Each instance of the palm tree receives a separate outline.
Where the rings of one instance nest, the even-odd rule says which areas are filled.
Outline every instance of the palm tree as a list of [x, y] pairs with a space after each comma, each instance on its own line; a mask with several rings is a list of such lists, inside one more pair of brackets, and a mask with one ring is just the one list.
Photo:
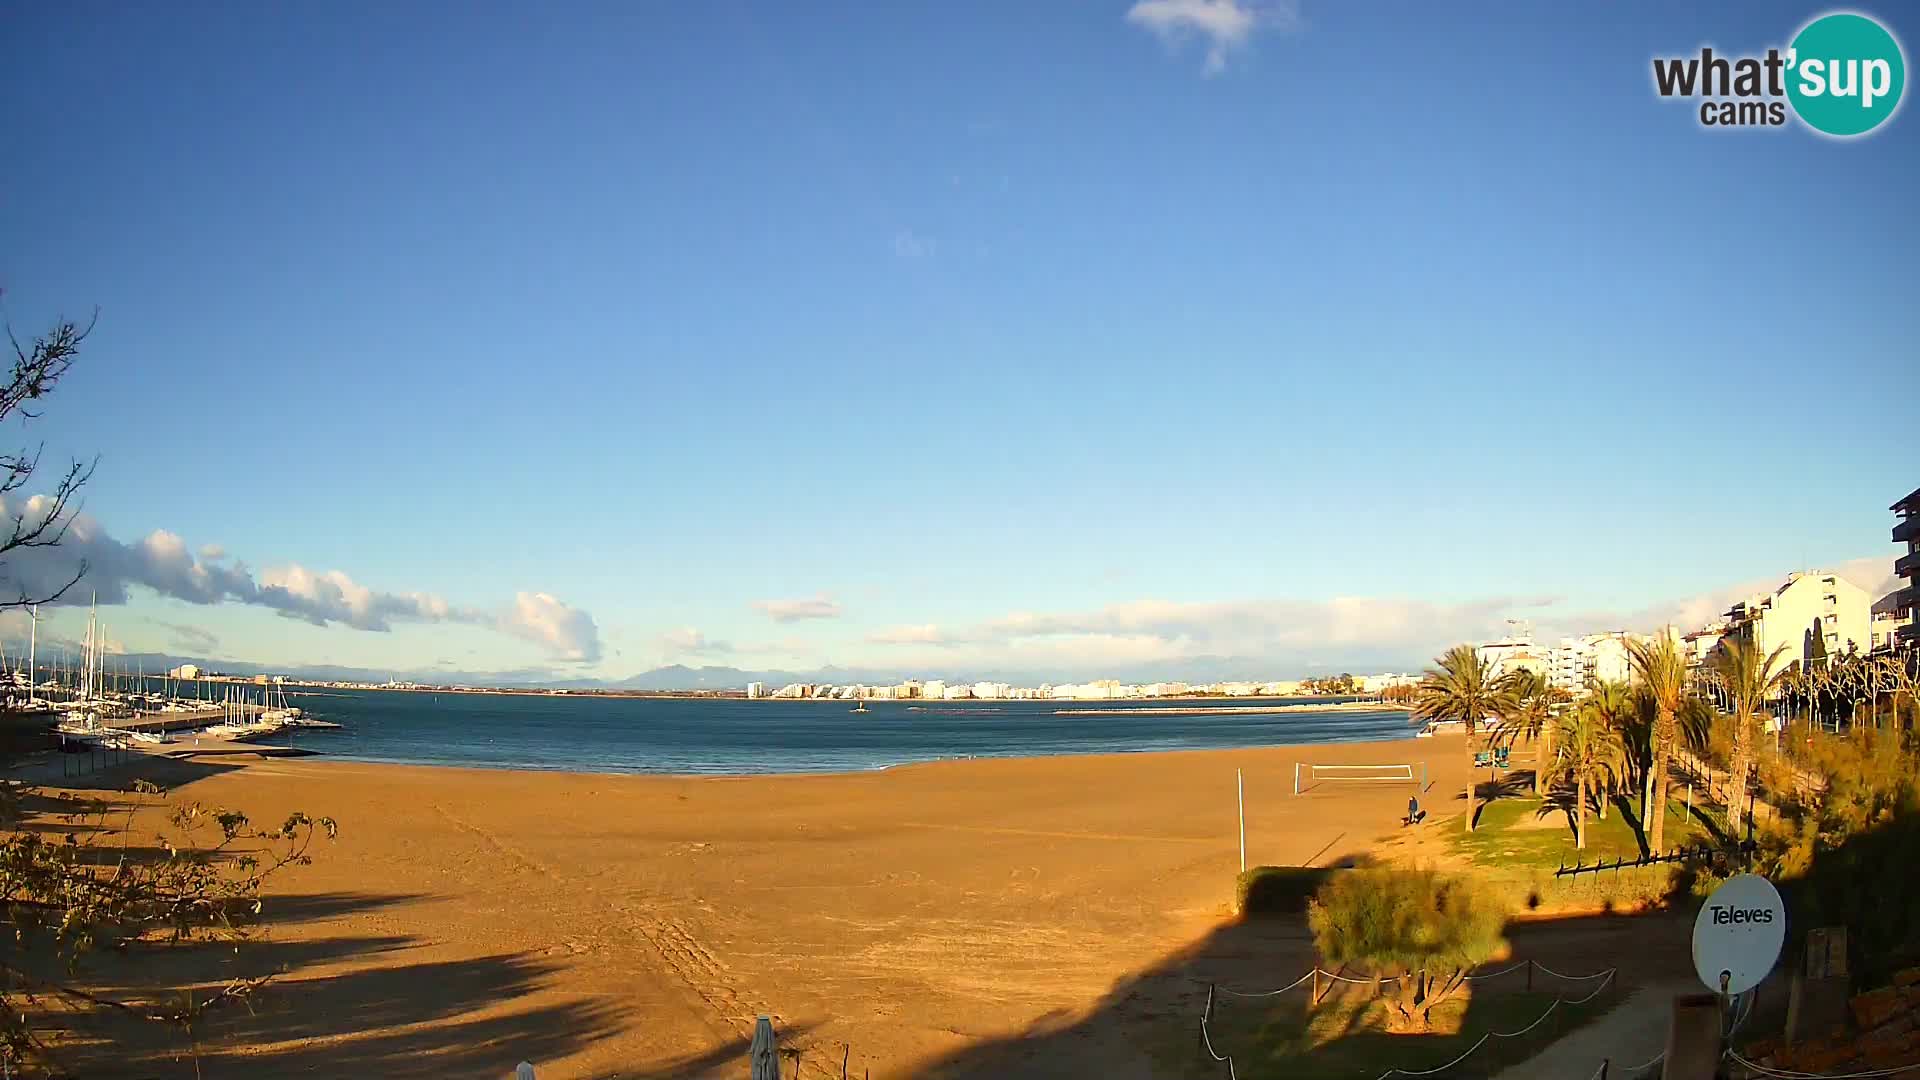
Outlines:
[[1728, 817], [1730, 826], [1737, 830], [1741, 822], [1753, 754], [1753, 722], [1780, 684], [1786, 672], [1779, 665], [1786, 646], [1777, 647], [1770, 655], [1762, 655], [1758, 645], [1747, 638], [1735, 637], [1721, 641], [1710, 660], [1714, 672], [1725, 687], [1730, 704], [1733, 725], [1731, 758], [1732, 788], [1729, 798]]
[[1657, 853], [1663, 848], [1670, 759], [1677, 740], [1679, 713], [1690, 695], [1685, 659], [1678, 647], [1670, 628], [1663, 628], [1650, 640], [1628, 640], [1626, 646], [1636, 680], [1649, 697], [1655, 713], [1648, 797], [1642, 815], [1650, 851]]
[[1532, 670], [1520, 668], [1501, 676], [1496, 685], [1503, 699], [1493, 738], [1510, 744], [1523, 738], [1529, 742], [1539, 741], [1539, 748], [1533, 781], [1535, 797], [1543, 793], [1546, 773], [1553, 758], [1555, 727], [1551, 706], [1566, 699], [1564, 692], [1553, 687], [1544, 676]]
[[1416, 718], [1463, 722], [1468, 736], [1466, 742], [1469, 764], [1467, 791], [1466, 829], [1475, 828], [1476, 791], [1473, 763], [1473, 737], [1483, 719], [1500, 712], [1505, 699], [1494, 678], [1490, 663], [1481, 659], [1472, 645], [1455, 645], [1435, 661], [1436, 666], [1427, 670], [1416, 690], [1413, 714]]
[[1588, 791], [1595, 792], [1603, 809], [1609, 793], [1619, 780], [1624, 767], [1624, 751], [1617, 733], [1610, 727], [1605, 710], [1589, 700], [1580, 708], [1558, 719], [1559, 739], [1551, 768], [1554, 779], [1571, 778], [1575, 785], [1575, 816], [1576, 850], [1584, 850]]
[[[1582, 709], [1590, 711], [1609, 732], [1619, 753], [1616, 787], [1624, 784], [1628, 780], [1628, 757], [1625, 742], [1625, 734], [1635, 721], [1635, 707], [1632, 689], [1626, 682], [1595, 679], [1588, 684], [1586, 697], [1581, 705]], [[1598, 817], [1605, 821], [1609, 799], [1604, 797], [1598, 800]]]

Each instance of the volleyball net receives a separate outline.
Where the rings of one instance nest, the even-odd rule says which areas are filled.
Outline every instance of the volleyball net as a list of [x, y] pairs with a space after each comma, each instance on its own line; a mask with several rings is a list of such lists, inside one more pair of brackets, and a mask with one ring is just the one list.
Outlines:
[[1427, 766], [1425, 762], [1377, 764], [1321, 764], [1296, 762], [1294, 772], [1294, 795], [1305, 794], [1327, 784], [1367, 783], [1372, 784], [1402, 784], [1415, 785], [1417, 790], [1425, 790], [1428, 785]]

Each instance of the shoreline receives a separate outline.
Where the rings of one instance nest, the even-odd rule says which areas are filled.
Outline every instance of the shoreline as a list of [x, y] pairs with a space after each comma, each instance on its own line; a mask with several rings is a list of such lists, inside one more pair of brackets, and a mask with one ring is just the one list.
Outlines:
[[[496, 765], [464, 762], [436, 762], [351, 756], [314, 749], [302, 756], [304, 761], [412, 769], [455, 770], [470, 772], [594, 777], [643, 777], [678, 780], [735, 780], [874, 776], [917, 768], [980, 762], [1031, 762], [1113, 758], [1130, 759], [1158, 755], [1173, 756], [1261, 752], [1366, 746], [1392, 747], [1416, 742], [1411, 728], [1406, 737], [1341, 739], [1304, 743], [1265, 743], [1242, 746], [1173, 748], [1148, 747], [1132, 750], [1097, 750], [1081, 752], [951, 755], [898, 761], [861, 768], [771, 769], [756, 771], [673, 771], [662, 769], [587, 769], [531, 765], [522, 763]], [[249, 750], [277, 748], [265, 744], [233, 743], [214, 745], [244, 756]], [[164, 747], [138, 747], [147, 756], [168, 758]], [[1442, 732], [1436, 738], [1445, 738], [1458, 733]]]

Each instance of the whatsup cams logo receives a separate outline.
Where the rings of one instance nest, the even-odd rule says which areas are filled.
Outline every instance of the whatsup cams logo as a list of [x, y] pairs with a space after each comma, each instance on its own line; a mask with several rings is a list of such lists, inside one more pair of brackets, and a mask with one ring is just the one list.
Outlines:
[[1882, 126], [1897, 112], [1904, 92], [1905, 56], [1895, 36], [1877, 20], [1851, 11], [1822, 15], [1802, 27], [1784, 50], [1770, 47], [1764, 55], [1724, 56], [1704, 47], [1697, 55], [1653, 58], [1654, 85], [1660, 97], [1698, 100], [1698, 123], [1707, 128], [1784, 127], [1793, 115], [1816, 132], [1845, 139], [1866, 134]]

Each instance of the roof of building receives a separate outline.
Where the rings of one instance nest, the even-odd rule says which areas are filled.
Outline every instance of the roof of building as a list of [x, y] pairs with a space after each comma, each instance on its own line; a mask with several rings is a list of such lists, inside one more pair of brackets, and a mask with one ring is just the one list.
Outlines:
[[1906, 589], [1899, 589], [1891, 592], [1874, 602], [1871, 610], [1874, 615], [1891, 614], [1897, 614], [1904, 609]]
[[1915, 490], [1893, 504], [1889, 509], [1897, 512], [1902, 510], [1915, 511], [1920, 511], [1920, 487]]

